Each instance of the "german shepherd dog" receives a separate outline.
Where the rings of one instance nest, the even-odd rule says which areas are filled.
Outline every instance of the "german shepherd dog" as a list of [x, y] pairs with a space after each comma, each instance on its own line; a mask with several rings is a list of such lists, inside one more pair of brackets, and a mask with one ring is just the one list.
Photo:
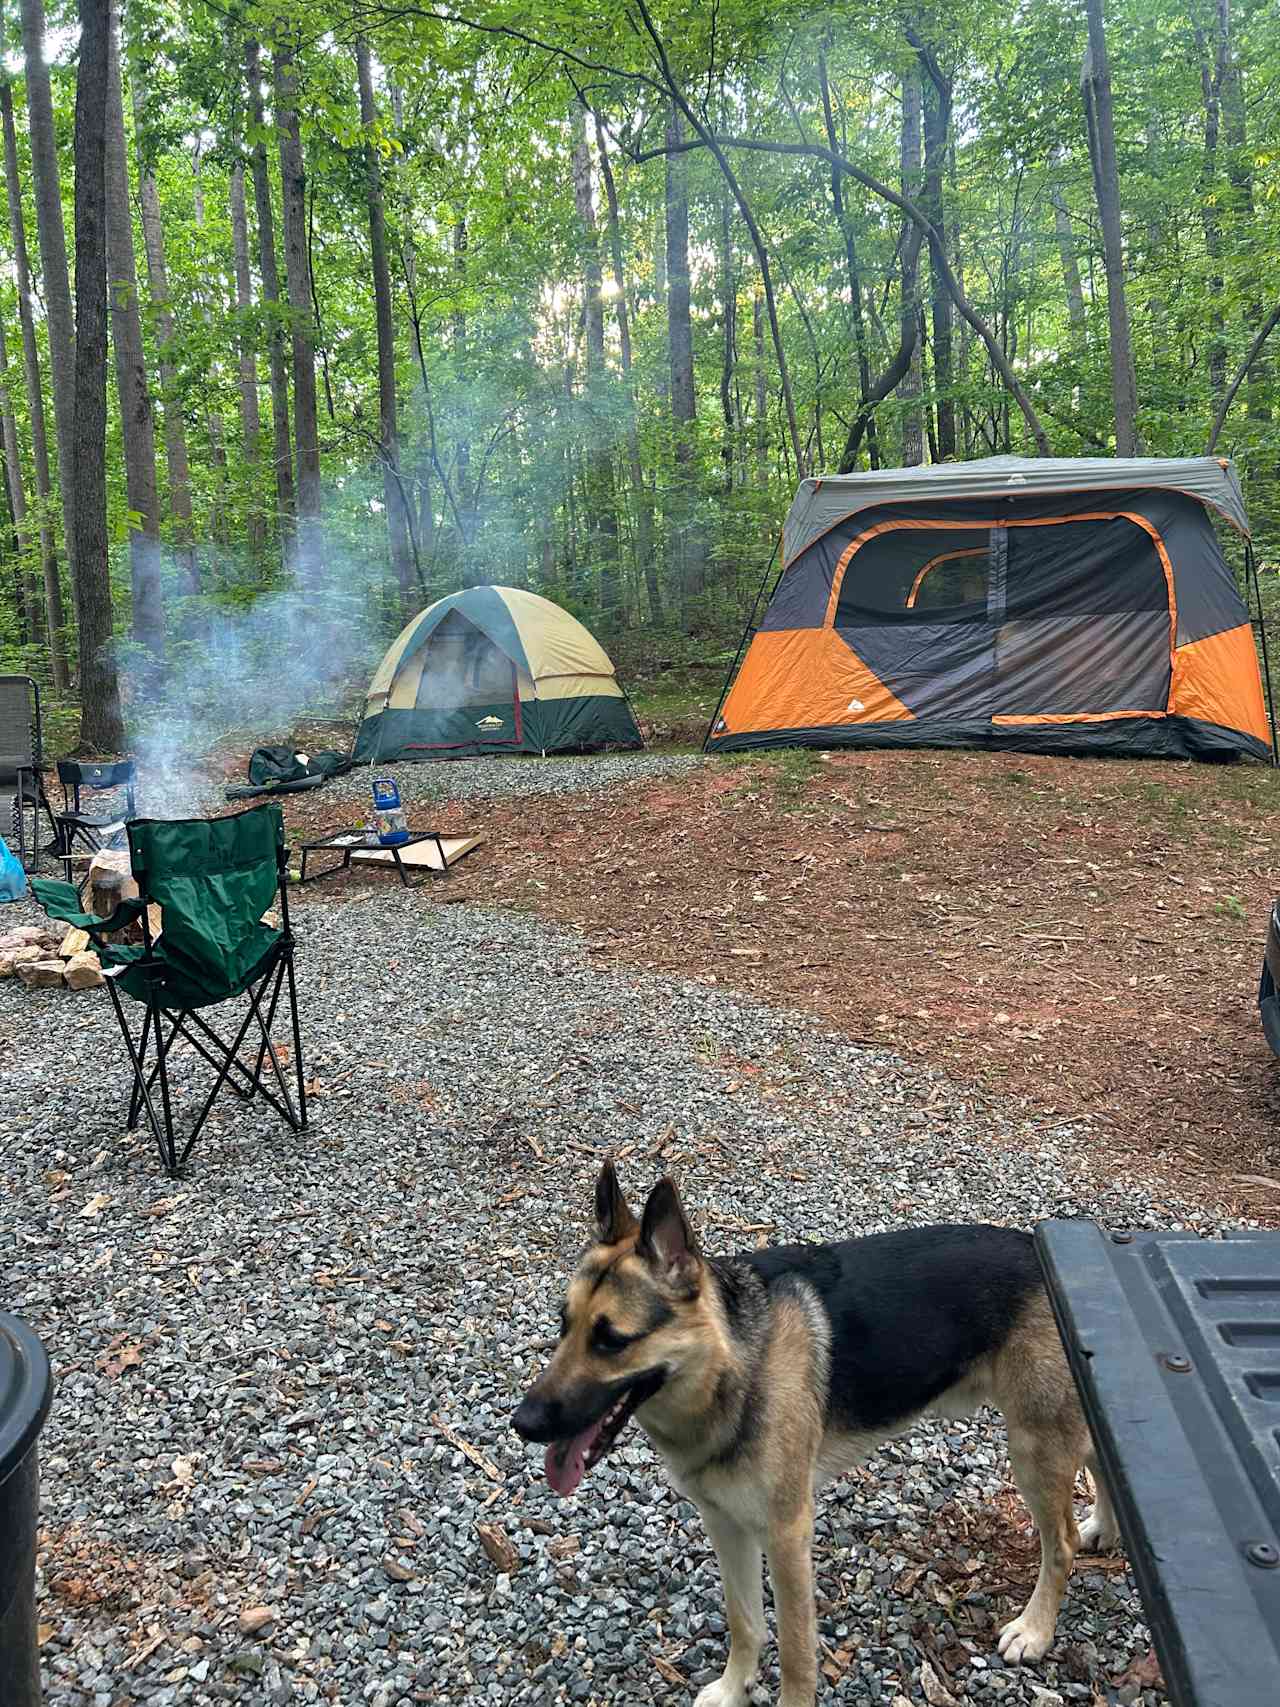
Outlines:
[[[1029, 1605], [998, 1636], [999, 1653], [1012, 1662], [1036, 1661], [1048, 1650], [1076, 1548], [1110, 1549], [1119, 1536], [1040, 1276], [1030, 1234], [984, 1225], [924, 1226], [835, 1243], [768, 1247], [721, 1259], [702, 1256], [674, 1183], [664, 1178], [653, 1188], [637, 1223], [607, 1161], [595, 1186], [596, 1234], [567, 1289], [557, 1350], [514, 1414], [513, 1426], [525, 1440], [546, 1443], [545, 1472], [553, 1490], [568, 1497], [635, 1416], [660, 1455], [677, 1490], [697, 1505], [717, 1554], [726, 1594], [731, 1646], [723, 1675], [698, 1695], [696, 1707], [744, 1707], [765, 1636], [761, 1556], [768, 1558], [779, 1627], [782, 1707], [812, 1707], [818, 1675], [812, 1556], [815, 1492], [923, 1415], [962, 1416], [991, 1403], [1005, 1414], [1014, 1477], [1039, 1529], [1042, 1562]], [[1094, 1474], [1097, 1503], [1078, 1533], [1073, 1507], [1073, 1486], [1082, 1464]]]

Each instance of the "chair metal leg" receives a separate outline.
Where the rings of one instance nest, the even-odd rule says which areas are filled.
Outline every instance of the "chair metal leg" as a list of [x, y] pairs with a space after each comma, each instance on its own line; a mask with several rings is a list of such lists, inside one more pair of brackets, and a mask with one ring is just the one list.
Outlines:
[[161, 1010], [156, 1006], [154, 1016], [161, 1095], [164, 1118], [164, 1142], [163, 1159], [170, 1177], [176, 1176], [178, 1165], [176, 1154], [174, 1130], [167, 1062], [168, 1051], [172, 1044], [177, 1028], [172, 1031], [167, 1043], [161, 1033]]
[[299, 1130], [305, 1130], [307, 1126], [306, 1096], [300, 1023], [294, 974], [292, 948], [288, 947], [284, 955], [294, 1042], [294, 1057], [297, 1083], [299, 1114]]
[[[265, 990], [265, 980], [256, 993], [248, 991], [250, 1002], [258, 1019], [263, 1039], [259, 1051], [255, 1074], [255, 1087], [295, 1131], [302, 1128], [301, 1118], [294, 1110], [280, 1063], [271, 1038], [271, 1031], [280, 998], [285, 967], [282, 960], [276, 967], [275, 983], [266, 1019], [263, 1019], [259, 1005]], [[269, 1059], [283, 1103], [278, 1102], [267, 1089], [261, 1078], [263, 1061]]]
[[[141, 1031], [135, 1039], [114, 976], [105, 980], [133, 1071], [127, 1125], [134, 1130], [145, 1114], [163, 1166], [172, 1178], [183, 1167], [224, 1086], [246, 1101], [257, 1094], [296, 1132], [307, 1128], [306, 1094], [300, 1022], [291, 955], [284, 951], [256, 987], [246, 988], [247, 1010], [229, 1044], [194, 1010], [166, 1009], [154, 996], [144, 1001]], [[214, 1081], [184, 1139], [176, 1133], [168, 1059], [180, 1037], [216, 1072]], [[297, 1108], [271, 1034], [286, 983], [293, 1039]], [[260, 1036], [253, 1070], [240, 1055], [255, 1023]], [[275, 1087], [269, 1090], [264, 1076], [269, 1061]]]
[[[135, 1078], [135, 1096], [139, 1096], [144, 1109], [163, 1164], [168, 1167], [172, 1140], [166, 1149], [165, 1130], [157, 1113], [151, 1096], [149, 1082], [144, 1072], [143, 1063], [136, 1047], [114, 979], [108, 978], [106, 982], [120, 1029], [128, 1051]], [[152, 1004], [146, 1003], [147, 1019], [143, 1022], [148, 1028], [154, 1024], [159, 1043], [158, 1017], [152, 1013]], [[169, 1113], [166, 1088], [166, 1119]]]
[[[216, 1072], [227, 1055], [227, 1043], [194, 1011], [187, 1011], [178, 1017], [175, 1023], [177, 1031], [201, 1056]], [[227, 1081], [228, 1088], [243, 1101], [251, 1100], [254, 1088], [247, 1068], [237, 1061], [232, 1063], [233, 1068], [250, 1081], [246, 1087], [230, 1077]], [[200, 1038], [187, 1028], [188, 1023], [193, 1024], [211, 1041], [218, 1051], [216, 1055], [201, 1042]]]
[[[136, 1130], [142, 1107], [144, 1085], [149, 1089], [149, 1081], [144, 1080], [143, 1075], [150, 1033], [152, 1013], [150, 1005], [146, 1005], [142, 1034], [137, 1053], [136, 1071], [132, 1088], [126, 1130]], [[123, 1023], [123, 1010], [117, 998], [117, 1011]], [[111, 987], [114, 996], [114, 983]]]
[[250, 1007], [223, 1064], [188, 1137], [175, 1169], [185, 1162], [223, 1084], [226, 1080], [255, 1016], [262, 1022], [252, 991], [248, 991]]

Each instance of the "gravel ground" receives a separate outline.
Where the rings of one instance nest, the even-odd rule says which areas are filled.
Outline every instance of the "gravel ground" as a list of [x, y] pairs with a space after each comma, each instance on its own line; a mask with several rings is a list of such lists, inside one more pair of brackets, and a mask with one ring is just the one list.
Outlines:
[[368, 802], [371, 779], [374, 774], [393, 774], [407, 805], [458, 800], [505, 799], [570, 794], [592, 797], [619, 786], [643, 784], [711, 762], [698, 755], [651, 752], [617, 752], [588, 755], [553, 756], [546, 758], [493, 756], [464, 760], [360, 766], [315, 792], [328, 802], [343, 798]]
[[[43, 1444], [42, 1647], [49, 1707], [243, 1703], [683, 1703], [718, 1671], [726, 1638], [715, 1565], [695, 1513], [672, 1494], [635, 1428], [569, 1503], [555, 1500], [506, 1418], [549, 1346], [560, 1289], [583, 1241], [594, 1168], [608, 1146], [637, 1195], [664, 1165], [676, 1170], [713, 1251], [754, 1242], [740, 1230], [768, 1223], [782, 1237], [838, 1236], [904, 1222], [1096, 1213], [1114, 1225], [1178, 1216], [1129, 1189], [1090, 1195], [1073, 1170], [1074, 1131], [981, 1112], [946, 1080], [714, 988], [599, 970], [578, 940], [520, 915], [438, 903], [388, 886], [303, 893], [295, 909], [313, 1127], [303, 1138], [237, 1108], [200, 1140], [185, 1178], [170, 1183], [139, 1136], [122, 1133], [123, 1062], [105, 994], [31, 993], [0, 983], [0, 1150], [6, 1159], [0, 1243], [9, 1254], [0, 1302], [28, 1318], [49, 1346], [59, 1384]], [[947, 1685], [963, 1703], [1158, 1702], [1155, 1690], [1112, 1683], [1150, 1645], [1129, 1575], [1084, 1564], [1075, 1574], [1052, 1656], [1025, 1674], [1001, 1666], [991, 1636], [1033, 1574], [1029, 1554], [990, 1547], [990, 1501], [1008, 1486], [1000, 1424], [925, 1426], [822, 1499], [818, 1543], [820, 1618], [832, 1702], [922, 1701], [921, 1660], [960, 1641], [972, 1655]], [[516, 1569], [503, 1572], [480, 1544], [476, 1523], [500, 1526], [515, 1549]], [[501, 775], [553, 778], [557, 765], [483, 765], [484, 787]], [[454, 790], [470, 767], [401, 772]], [[953, 1583], [956, 1559], [973, 1564], [969, 1594]]]

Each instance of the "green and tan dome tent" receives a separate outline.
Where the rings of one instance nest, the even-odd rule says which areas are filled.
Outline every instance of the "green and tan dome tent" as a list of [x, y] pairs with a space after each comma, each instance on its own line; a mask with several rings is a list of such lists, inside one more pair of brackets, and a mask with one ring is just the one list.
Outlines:
[[354, 752], [356, 763], [472, 756], [484, 753], [541, 753], [643, 747], [642, 737], [608, 655], [584, 625], [550, 600], [520, 589], [484, 584], [439, 599], [414, 617], [391, 644], [372, 680]]

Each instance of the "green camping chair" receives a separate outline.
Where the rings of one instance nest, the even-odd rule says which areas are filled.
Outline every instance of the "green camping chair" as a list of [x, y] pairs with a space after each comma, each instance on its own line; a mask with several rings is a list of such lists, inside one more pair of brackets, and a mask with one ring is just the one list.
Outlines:
[[[127, 1126], [134, 1130], [145, 1112], [165, 1167], [172, 1176], [183, 1165], [224, 1084], [245, 1101], [259, 1093], [296, 1132], [306, 1128], [305, 1086], [288, 911], [284, 830], [279, 807], [264, 805], [214, 821], [137, 819], [126, 825], [137, 898], [124, 901], [107, 919], [83, 912], [76, 888], [67, 882], [33, 879], [32, 891], [50, 917], [87, 931], [99, 952], [107, 984], [134, 1071]], [[169, 1056], [180, 1037], [216, 1070], [216, 1078], [179, 1152], [173, 1117]], [[296, 1108], [270, 1034], [285, 985], [292, 1023]], [[203, 1017], [203, 1010], [243, 995], [249, 1008], [229, 1045]], [[104, 940], [137, 920], [142, 925], [142, 944], [123, 944]], [[145, 1009], [138, 1038], [132, 1032], [121, 991]], [[281, 928], [263, 923], [263, 915], [278, 896]], [[162, 908], [160, 934], [153, 935], [147, 907]], [[239, 1054], [247, 1037], [256, 1056], [252, 1071]], [[263, 1079], [267, 1062], [276, 1085], [273, 1091]]]

